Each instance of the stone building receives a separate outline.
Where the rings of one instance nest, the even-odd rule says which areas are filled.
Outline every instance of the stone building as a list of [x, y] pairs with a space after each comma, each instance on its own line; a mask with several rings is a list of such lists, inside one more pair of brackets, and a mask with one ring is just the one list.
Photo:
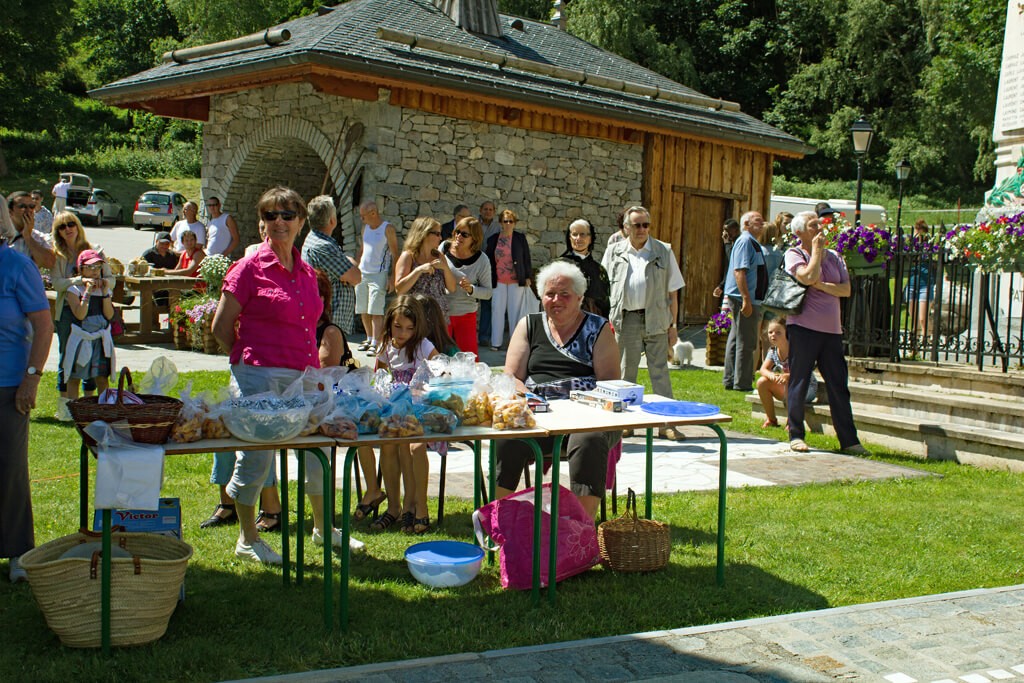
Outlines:
[[736, 104], [710, 98], [583, 41], [551, 25], [498, 14], [495, 0], [353, 0], [246, 38], [168, 53], [162, 65], [99, 88], [91, 94], [110, 104], [203, 122], [203, 193], [218, 196], [238, 220], [244, 244], [256, 239], [255, 200], [269, 186], [284, 183], [310, 198], [325, 184], [343, 211], [339, 238], [354, 252], [359, 201], [372, 197], [395, 226], [406, 226], [420, 214], [448, 220], [456, 203], [477, 207], [484, 199], [519, 213], [538, 265], [564, 250], [564, 229], [576, 217], [587, 217], [599, 231], [599, 252], [613, 228], [614, 215], [628, 205], [641, 203], [652, 209], [653, 235], [673, 245], [687, 281], [683, 310], [687, 319], [703, 320], [715, 307], [709, 295], [723, 270], [720, 223], [751, 208], [768, 211], [774, 159], [801, 156], [811, 150], [803, 142], [741, 112]]

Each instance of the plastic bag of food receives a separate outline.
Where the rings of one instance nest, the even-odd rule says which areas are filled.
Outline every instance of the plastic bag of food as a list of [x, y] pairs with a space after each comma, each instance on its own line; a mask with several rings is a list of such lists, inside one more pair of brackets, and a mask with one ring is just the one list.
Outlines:
[[179, 443], [189, 443], [201, 440], [203, 436], [202, 426], [206, 416], [206, 409], [202, 398], [192, 395], [192, 384], [190, 381], [179, 395], [183, 405], [177, 419], [170, 432], [170, 440]]
[[[462, 414], [462, 425], [487, 425], [492, 421], [493, 406], [491, 395], [490, 372], [488, 367], [486, 375], [480, 372], [474, 366], [474, 380]], [[476, 365], [482, 365], [487, 366], [481, 363]]]
[[426, 431], [436, 433], [452, 433], [458, 425], [459, 421], [458, 417], [451, 411], [441, 407], [425, 404], [419, 404], [414, 406], [414, 414], [416, 418], [423, 426]]
[[423, 404], [434, 406], [445, 409], [453, 413], [458, 420], [462, 421], [465, 411], [466, 401], [471, 392], [471, 386], [456, 388], [430, 389], [424, 394], [421, 400]]
[[[299, 432], [299, 436], [307, 436], [316, 433], [323, 419], [335, 409], [333, 388], [337, 379], [347, 371], [343, 368], [328, 368], [324, 369], [308, 367], [282, 395], [288, 397], [300, 395], [311, 406], [306, 425]], [[341, 370], [340, 376], [336, 371]]]
[[296, 437], [307, 423], [311, 407], [301, 395], [285, 398], [273, 392], [265, 392], [249, 396], [231, 399], [228, 403], [228, 409], [224, 415], [224, 422], [233, 436], [243, 440], [262, 443], [270, 443], [287, 440]]
[[343, 404], [335, 404], [335, 408], [319, 423], [319, 433], [325, 436], [346, 440], [353, 440], [357, 438], [359, 431], [356, 423], [347, 411], [346, 406]]
[[380, 436], [391, 438], [398, 437], [418, 436], [424, 434], [423, 426], [415, 416], [411, 390], [405, 385], [394, 385], [388, 401], [381, 412], [381, 423], [377, 431]]
[[500, 430], [532, 428], [536, 425], [536, 421], [525, 397], [517, 397], [515, 390], [515, 379], [509, 375], [499, 375], [491, 378], [493, 411], [492, 416], [492, 426], [496, 429]]

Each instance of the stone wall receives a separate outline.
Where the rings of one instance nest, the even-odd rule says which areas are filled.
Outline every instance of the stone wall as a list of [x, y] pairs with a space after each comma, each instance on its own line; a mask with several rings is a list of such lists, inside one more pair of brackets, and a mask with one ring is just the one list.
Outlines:
[[[358, 213], [352, 205], [360, 198], [376, 198], [384, 216], [403, 229], [419, 215], [432, 215], [443, 223], [451, 218], [453, 206], [465, 202], [475, 211], [485, 199], [516, 212], [532, 246], [535, 264], [543, 264], [564, 250], [564, 230], [573, 219], [587, 217], [599, 231], [598, 250], [602, 251], [616, 212], [641, 199], [642, 147], [586, 138], [575, 138], [462, 120], [389, 106], [386, 91], [373, 103], [317, 93], [309, 84], [285, 84], [213, 97], [210, 120], [204, 128], [203, 195], [218, 195], [240, 224], [243, 245], [255, 240], [257, 222], [254, 205], [261, 191], [275, 184], [288, 184], [307, 198], [319, 193], [324, 175], [330, 165], [328, 190], [337, 196], [358, 159], [364, 173], [357, 187], [350, 186], [338, 204], [342, 210], [341, 230], [347, 249], [354, 252]], [[363, 122], [366, 132], [343, 159], [334, 150], [346, 124], [356, 121]]]

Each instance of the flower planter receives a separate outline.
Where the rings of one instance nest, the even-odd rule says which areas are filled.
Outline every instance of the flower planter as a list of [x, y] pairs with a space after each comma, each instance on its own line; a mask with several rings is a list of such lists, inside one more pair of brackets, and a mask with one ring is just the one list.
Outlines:
[[204, 323], [202, 330], [203, 330], [202, 339], [202, 349], [204, 353], [215, 355], [221, 355], [222, 353], [220, 346], [212, 332], [212, 319]]
[[711, 366], [724, 366], [727, 335], [714, 335], [706, 332], [706, 357], [705, 364]]
[[188, 330], [182, 325], [172, 323], [174, 345], [177, 350], [187, 350], [191, 349], [191, 342]]
[[882, 274], [885, 270], [887, 264], [883, 256], [879, 255], [874, 262], [869, 263], [863, 255], [858, 252], [850, 253], [844, 255], [844, 259], [849, 271], [858, 276], [864, 276]]

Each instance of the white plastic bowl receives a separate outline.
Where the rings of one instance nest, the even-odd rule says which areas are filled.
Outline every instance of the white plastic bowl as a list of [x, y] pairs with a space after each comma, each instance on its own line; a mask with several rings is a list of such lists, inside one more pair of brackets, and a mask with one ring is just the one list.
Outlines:
[[419, 582], [432, 587], [451, 587], [464, 585], [470, 582], [479, 574], [482, 564], [484, 553], [482, 549], [472, 544], [454, 541], [430, 541], [413, 545], [406, 550], [405, 557], [411, 573]]

